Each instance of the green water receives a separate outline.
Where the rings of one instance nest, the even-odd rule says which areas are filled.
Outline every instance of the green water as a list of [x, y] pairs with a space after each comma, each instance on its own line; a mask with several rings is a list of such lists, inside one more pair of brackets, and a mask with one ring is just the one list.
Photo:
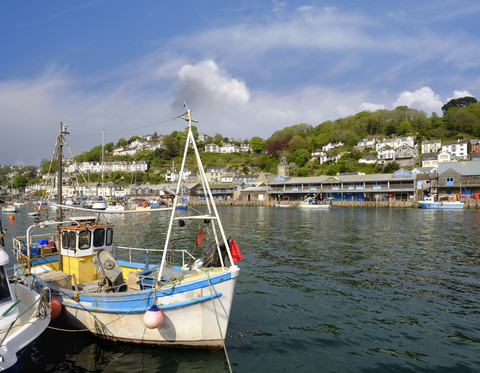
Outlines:
[[[480, 214], [476, 210], [460, 211], [442, 211], [411, 209], [365, 209], [333, 208], [329, 211], [312, 211], [296, 209], [234, 207], [223, 207], [219, 209], [228, 236], [235, 239], [244, 257], [239, 263], [241, 271], [237, 284], [226, 342], [227, 352], [234, 372], [480, 372], [480, 259], [479, 230]], [[224, 352], [170, 349], [105, 342], [85, 334], [48, 330], [35, 344], [24, 371], [77, 372], [219, 372], [228, 371]], [[135, 232], [126, 231], [127, 219], [117, 217], [117, 245], [130, 241], [150, 246], [161, 245], [166, 218], [151, 214], [133, 217]], [[2, 215], [3, 227], [9, 229], [8, 236], [26, 227], [29, 217], [20, 215], [12, 222]]]

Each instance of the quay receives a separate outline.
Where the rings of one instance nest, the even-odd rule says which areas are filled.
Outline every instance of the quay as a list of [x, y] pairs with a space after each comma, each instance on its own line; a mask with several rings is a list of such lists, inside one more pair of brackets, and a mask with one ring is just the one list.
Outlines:
[[[355, 208], [418, 208], [418, 203], [414, 201], [390, 200], [392, 201], [332, 201], [331, 203], [332, 207]], [[279, 203], [275, 201], [241, 201], [227, 200], [225, 201], [216, 201], [216, 206], [235, 206], [274, 207]], [[466, 209], [480, 209], [480, 203], [478, 199], [463, 200]], [[205, 206], [206, 202], [202, 200], [191, 200], [187, 203], [192, 206]], [[292, 201], [290, 204], [292, 207], [296, 207], [297, 203]]]

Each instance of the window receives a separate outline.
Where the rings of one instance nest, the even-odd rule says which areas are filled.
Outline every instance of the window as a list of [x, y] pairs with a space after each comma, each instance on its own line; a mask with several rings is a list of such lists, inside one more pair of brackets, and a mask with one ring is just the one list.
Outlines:
[[113, 243], [113, 230], [112, 228], [108, 228], [106, 232], [106, 244], [107, 246], [111, 246]]
[[76, 233], [73, 231], [63, 231], [62, 234], [62, 248], [65, 249], [76, 249]]
[[104, 245], [105, 231], [103, 228], [96, 228], [94, 232], [94, 247], [100, 247]]
[[454, 177], [446, 177], [446, 185], [449, 186], [453, 186], [454, 184]]
[[9, 289], [8, 282], [4, 267], [0, 265], [0, 303], [2, 303], [7, 302], [12, 300], [11, 295]]
[[87, 230], [86, 230], [79, 232], [79, 249], [83, 249], [82, 250], [90, 248], [91, 244], [91, 232]]

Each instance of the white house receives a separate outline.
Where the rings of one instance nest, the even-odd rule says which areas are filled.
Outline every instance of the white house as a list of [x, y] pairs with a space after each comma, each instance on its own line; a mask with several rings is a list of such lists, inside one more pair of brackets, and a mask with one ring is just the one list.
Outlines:
[[216, 153], [220, 152], [220, 147], [217, 145], [213, 143], [210, 143], [205, 145], [205, 152]]
[[470, 152], [471, 147], [471, 143], [467, 140], [459, 140], [455, 141], [445, 141], [442, 147], [442, 153], [448, 153], [454, 157], [460, 159], [464, 160], [467, 159]]
[[384, 147], [388, 146], [394, 149], [401, 147], [405, 145], [412, 147], [412, 148], [415, 147], [415, 140], [413, 136], [410, 136], [406, 137], [398, 137], [389, 139], [385, 139], [385, 138], [382, 140], [377, 142], [376, 146], [376, 150], [377, 152]]
[[441, 142], [441, 140], [426, 140], [422, 142], [421, 147], [421, 152], [422, 154], [433, 153], [438, 153], [440, 152], [442, 147]]
[[377, 157], [373, 155], [367, 155], [359, 159], [358, 163], [369, 164], [375, 164], [377, 160]]
[[225, 144], [223, 144], [223, 146], [219, 149], [221, 153], [232, 153], [239, 152], [239, 148], [233, 144], [229, 143]]
[[328, 154], [326, 152], [319, 150], [315, 150], [317, 151], [312, 152], [311, 156], [312, 158], [312, 160], [318, 159], [320, 164], [322, 164], [326, 162], [328, 158]]
[[329, 143], [326, 145], [322, 146], [322, 150], [326, 152], [330, 151], [336, 148], [340, 147], [344, 145], [344, 143], [339, 142], [337, 143]]

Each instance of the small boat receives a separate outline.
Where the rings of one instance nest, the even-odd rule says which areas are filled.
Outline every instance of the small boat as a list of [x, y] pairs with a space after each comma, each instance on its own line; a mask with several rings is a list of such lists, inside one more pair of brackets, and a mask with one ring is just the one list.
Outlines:
[[[242, 258], [235, 241], [227, 238], [210, 190], [193, 135], [190, 110], [180, 118], [188, 121], [188, 131], [180, 175], [184, 172], [188, 148], [193, 147], [203, 183], [207, 191], [207, 207], [194, 215], [184, 213], [176, 215], [179, 202], [179, 192], [183, 186], [183, 176], [179, 178], [172, 207], [155, 210], [170, 210], [171, 214], [165, 232], [163, 248], [140, 248], [114, 245], [114, 225], [104, 220], [109, 214], [105, 211], [97, 212], [96, 216], [71, 217], [67, 220], [60, 215], [57, 222], [38, 222], [27, 229], [26, 236], [13, 238], [14, 253], [17, 263], [14, 270], [24, 282], [33, 286], [48, 287], [52, 295], [62, 303], [65, 318], [71, 327], [89, 331], [102, 338], [133, 343], [172, 346], [212, 348], [223, 348], [231, 310], [235, 286], [240, 270], [235, 263]], [[193, 237], [184, 230], [201, 227], [195, 242], [190, 242], [183, 237]], [[62, 145], [63, 135], [62, 129], [56, 143]], [[133, 221], [130, 227], [133, 233], [138, 228]], [[137, 211], [125, 211], [125, 217], [129, 216]]]
[[4, 205], [2, 208], [2, 212], [5, 213], [13, 213], [18, 212], [20, 211], [18, 207], [14, 204], [7, 204], [9, 205]]
[[294, 207], [294, 205], [288, 201], [280, 201], [279, 203], [275, 204], [275, 207], [285, 208], [289, 208]]
[[10, 261], [4, 247], [4, 234], [2, 230], [0, 220], [0, 342], [0, 371], [20, 371], [31, 344], [34, 340], [40, 336], [47, 327], [51, 318], [50, 308], [47, 302], [46, 292], [38, 293], [15, 279], [9, 280], [6, 273], [6, 267]]
[[105, 210], [107, 212], [114, 212], [121, 213], [125, 211], [125, 207], [120, 203], [116, 202], [108, 202], [108, 204]]
[[106, 201], [102, 200], [94, 201], [91, 208], [95, 210], [106, 210], [108, 206]]
[[331, 204], [327, 202], [315, 200], [313, 197], [309, 197], [297, 205], [298, 208], [307, 209], [323, 210], [327, 210], [331, 208]]
[[464, 209], [464, 203], [460, 201], [437, 201], [431, 196], [425, 196], [423, 200], [422, 201], [418, 201], [418, 207], [424, 209]]

